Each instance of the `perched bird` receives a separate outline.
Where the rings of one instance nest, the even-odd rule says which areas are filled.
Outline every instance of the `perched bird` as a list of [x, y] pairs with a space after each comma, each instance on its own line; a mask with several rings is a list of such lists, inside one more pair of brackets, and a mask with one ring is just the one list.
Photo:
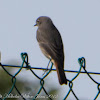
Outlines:
[[56, 27], [54, 25], [52, 21], [49, 17], [43, 16], [39, 16], [41, 17], [37, 18], [36, 23], [37, 24], [33, 26], [38, 26], [37, 33], [36, 37], [39, 44], [41, 50], [45, 56], [49, 59], [51, 59], [52, 63], [55, 65], [57, 72], [59, 82], [62, 86], [62, 84], [67, 84], [67, 80], [64, 72], [64, 52], [62, 39], [60, 34]]

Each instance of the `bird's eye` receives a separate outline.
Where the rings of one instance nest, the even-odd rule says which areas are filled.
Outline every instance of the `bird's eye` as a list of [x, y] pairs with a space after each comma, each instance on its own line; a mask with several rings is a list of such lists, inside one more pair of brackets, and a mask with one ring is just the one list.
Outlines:
[[39, 22], [39, 20], [36, 21]]

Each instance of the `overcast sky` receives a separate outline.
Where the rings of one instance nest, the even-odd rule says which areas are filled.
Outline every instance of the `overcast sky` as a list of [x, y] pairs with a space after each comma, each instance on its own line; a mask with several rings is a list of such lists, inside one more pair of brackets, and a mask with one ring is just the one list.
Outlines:
[[[33, 27], [37, 18], [40, 16], [49, 16], [52, 20], [57, 28], [60, 32], [63, 40], [64, 45], [65, 57], [65, 69], [72, 70], [79, 70], [78, 58], [81, 57], [85, 57], [86, 59], [86, 67], [88, 71], [96, 72], [100, 72], [100, 19], [100, 0], [0, 0], [0, 49], [2, 56], [2, 63], [6, 65], [8, 61], [13, 60], [21, 61], [20, 54], [22, 52], [27, 52], [29, 56], [29, 61], [31, 66], [36, 67], [46, 67], [48, 60], [41, 52], [36, 39], [36, 33], [37, 27]], [[93, 100], [97, 93], [97, 85], [92, 82], [87, 76], [88, 75], [80, 75], [74, 82], [74, 90], [77, 95], [80, 99], [80, 100], [85, 98], [86, 99]], [[57, 86], [62, 89], [66, 94], [69, 86], [60, 86], [58, 82], [56, 73], [52, 73], [51, 77], [54, 76], [53, 82], [55, 79], [55, 86]], [[67, 71], [66, 75], [69, 80], [73, 78], [75, 74], [69, 73]], [[99, 82], [100, 78], [94, 75], [92, 76]], [[50, 81], [50, 85], [54, 84]], [[70, 98], [74, 98], [71, 94]], [[98, 100], [100, 99], [100, 97], [99, 96]]]

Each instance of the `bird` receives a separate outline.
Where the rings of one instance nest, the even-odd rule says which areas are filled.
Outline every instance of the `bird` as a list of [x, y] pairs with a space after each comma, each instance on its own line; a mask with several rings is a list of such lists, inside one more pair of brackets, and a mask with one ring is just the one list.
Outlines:
[[49, 59], [51, 59], [51, 61], [56, 68], [57, 73], [58, 77], [58, 78], [60, 85], [67, 84], [67, 80], [66, 76], [64, 72], [64, 48], [62, 38], [59, 31], [58, 30], [53, 23], [53, 22], [50, 17], [46, 16], [41, 16], [36, 19], [36, 23], [37, 24], [33, 25], [39, 27], [37, 28], [36, 37], [37, 40], [40, 48], [43, 54]]

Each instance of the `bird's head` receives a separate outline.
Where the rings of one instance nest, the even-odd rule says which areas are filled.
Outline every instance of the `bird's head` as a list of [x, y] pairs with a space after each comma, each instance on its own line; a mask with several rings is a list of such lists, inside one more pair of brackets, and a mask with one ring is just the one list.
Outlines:
[[49, 17], [45, 16], [39, 16], [41, 17], [37, 18], [36, 23], [34, 26], [42, 27], [40, 26], [44, 27], [42, 26], [46, 24], [47, 26], [49, 22], [49, 24], [52, 23], [51, 19]]

